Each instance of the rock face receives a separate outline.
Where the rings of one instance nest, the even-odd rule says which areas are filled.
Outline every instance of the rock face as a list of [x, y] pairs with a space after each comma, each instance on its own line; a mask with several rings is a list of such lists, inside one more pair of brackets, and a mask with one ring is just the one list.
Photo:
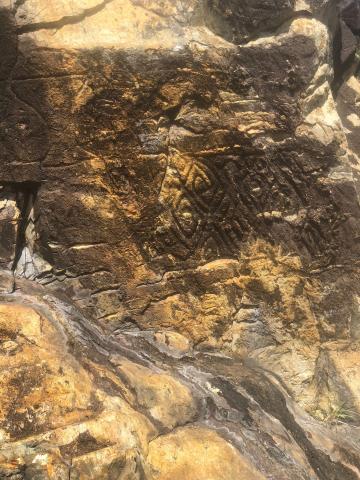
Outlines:
[[[359, 478], [358, 451], [341, 438], [337, 447], [331, 433], [301, 412], [288, 412], [289, 394], [319, 422], [360, 424], [360, 375], [357, 367], [360, 347], [359, 208], [360, 107], [359, 58], [360, 8], [359, 0], [253, 0], [246, 2], [231, 0], [86, 0], [49, 2], [44, 0], [0, 0], [0, 269], [6, 302], [33, 303], [35, 310], [6, 306], [0, 312], [4, 324], [2, 406], [5, 473], [11, 478], [44, 478], [30, 468], [48, 469], [49, 478], [136, 478], [173, 479], [296, 478], [342, 479]], [[53, 430], [60, 436], [50, 440], [50, 458], [41, 445], [34, 468], [25, 438], [46, 440]], [[65, 302], [55, 316], [42, 308], [41, 294]], [[62, 318], [71, 303], [75, 319], [88, 318], [84, 332], [74, 334], [76, 320]], [[274, 459], [267, 449], [267, 433], [280, 450], [286, 457]], [[141, 348], [148, 353], [140, 358], [128, 352]], [[102, 346], [99, 355], [91, 352], [98, 340]], [[248, 433], [257, 427], [262, 434]]]
[[0, 366], [2, 373], [0, 385], [0, 478], [15, 480], [100, 480], [124, 479], [131, 480], [261, 480], [274, 478], [302, 480], [350, 480], [359, 478], [360, 449], [357, 429], [339, 422], [335, 431], [313, 419], [298, 408], [275, 377], [257, 368], [220, 354], [198, 352], [190, 349], [183, 358], [164, 352], [161, 342], [154, 341], [148, 332], [124, 332], [120, 334], [104, 334], [64, 299], [29, 281], [19, 280], [16, 292], [0, 294]]

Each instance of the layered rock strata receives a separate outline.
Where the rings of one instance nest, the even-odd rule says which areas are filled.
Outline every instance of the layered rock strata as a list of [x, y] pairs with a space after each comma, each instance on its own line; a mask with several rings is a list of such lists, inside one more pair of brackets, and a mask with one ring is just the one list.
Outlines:
[[224, 355], [175, 347], [179, 342], [171, 342], [173, 351], [166, 350], [161, 339], [148, 332], [126, 332], [115, 335], [105, 335], [64, 299], [49, 292], [46, 288], [21, 279], [15, 292], [7, 294], [4, 280], [0, 300], [0, 367], [2, 372], [0, 395], [0, 477], [13, 480], [109, 480], [114, 479], [141, 480], [261, 480], [275, 478], [298, 480], [351, 480], [359, 478], [359, 463], [360, 453], [356, 429], [340, 422], [334, 431], [310, 417], [297, 407], [284, 388], [272, 374]]

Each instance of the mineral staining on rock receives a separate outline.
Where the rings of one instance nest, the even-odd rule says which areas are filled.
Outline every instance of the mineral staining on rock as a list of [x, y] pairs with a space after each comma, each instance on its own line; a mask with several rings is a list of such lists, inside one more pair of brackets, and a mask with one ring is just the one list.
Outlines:
[[357, 479], [358, 445], [348, 437], [352, 427], [344, 425], [334, 432], [299, 410], [278, 382], [260, 370], [220, 354], [193, 352], [182, 358], [168, 354], [147, 339], [147, 332], [131, 331], [116, 335], [104, 334], [83, 316], [76, 308], [48, 290], [29, 281], [19, 280], [16, 292], [0, 294], [0, 367], [2, 372], [0, 403], [0, 478], [56, 480], [83, 479], [172, 480], [189, 478], [199, 480], [219, 480], [281, 478], [302, 479]]
[[[291, 405], [290, 395], [315, 418], [356, 435], [345, 423], [358, 424], [360, 414], [358, 360], [360, 331], [359, 248], [359, 57], [359, 0], [257, 0], [246, 2], [230, 0], [132, 0], [24, 1], [0, 0], [0, 265], [5, 304], [0, 309], [3, 372], [0, 399], [3, 474], [15, 478], [187, 478], [299, 478], [340, 479], [360, 478], [357, 447], [333, 440], [332, 433]], [[62, 309], [73, 311], [82, 328], [66, 315]], [[261, 384], [257, 390], [248, 378], [253, 376]], [[47, 295], [52, 301], [39, 301], [39, 295]], [[214, 458], [203, 456], [207, 448]], [[200, 462], [191, 461], [196, 451]], [[36, 309], [21, 306], [30, 302]]]

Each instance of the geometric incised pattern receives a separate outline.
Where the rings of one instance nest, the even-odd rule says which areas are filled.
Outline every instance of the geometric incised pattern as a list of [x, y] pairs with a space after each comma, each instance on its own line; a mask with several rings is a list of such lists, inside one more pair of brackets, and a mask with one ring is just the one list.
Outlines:
[[161, 202], [166, 208], [164, 221], [170, 226], [166, 231], [167, 248], [175, 255], [184, 260], [200, 249], [204, 254], [208, 249], [213, 256], [218, 251], [231, 249], [232, 241], [226, 237], [224, 225], [221, 219], [226, 221], [227, 201], [227, 196], [221, 184], [212, 171], [200, 162], [191, 161], [181, 169], [173, 165], [168, 168], [161, 195]]
[[231, 244], [222, 230], [221, 220], [226, 212], [224, 210], [224, 202], [226, 202], [226, 195], [218, 180], [208, 167], [195, 162], [190, 163], [182, 174], [177, 170], [176, 181], [172, 184], [173, 194], [173, 201], [171, 210], [170, 210], [173, 228], [176, 236], [186, 250], [188, 255], [198, 249], [214, 248], [219, 247], [223, 244], [230, 248]]
[[[318, 182], [319, 171], [314, 175], [301, 168], [298, 161], [292, 161], [291, 155], [283, 156], [270, 160], [256, 155], [243, 157], [239, 151], [236, 155], [228, 156], [224, 155], [200, 160], [177, 154], [170, 159], [163, 183], [159, 201], [164, 209], [155, 227], [154, 248], [157, 257], [169, 256], [179, 262], [194, 258], [208, 260], [224, 257], [238, 257], [242, 242], [252, 234], [270, 240], [277, 240], [277, 235], [287, 247], [300, 251], [312, 259], [336, 251], [336, 227], [341, 221], [336, 212], [336, 206], [329, 202], [329, 195], [325, 188]], [[311, 210], [307, 209], [310, 197], [312, 202]]]

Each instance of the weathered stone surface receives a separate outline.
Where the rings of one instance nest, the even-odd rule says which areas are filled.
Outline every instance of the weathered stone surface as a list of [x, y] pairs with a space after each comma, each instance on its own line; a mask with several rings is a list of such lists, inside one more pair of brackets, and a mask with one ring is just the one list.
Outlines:
[[191, 470], [193, 480], [229, 480], [235, 478], [239, 480], [262, 480], [266, 478], [258, 472], [230, 445], [214, 432], [203, 429], [191, 428], [187, 427], [160, 438], [150, 443], [148, 459], [151, 473], [150, 478], [154, 479], [169, 480], [176, 478], [186, 478]]
[[[111, 418], [115, 419], [126, 414], [126, 406], [121, 407], [123, 401], [119, 398], [113, 400], [113, 404], [108, 403], [105, 393], [98, 389], [92, 375], [70, 354], [66, 337], [59, 327], [30, 308], [14, 304], [0, 305], [1, 359], [1, 417], [0, 422], [3, 439], [16, 440], [51, 430], [55, 430], [70, 425], [69, 435], [78, 430], [75, 426], [72, 430], [71, 425], [82, 422], [89, 422], [91, 432], [101, 429], [101, 423], [107, 424]], [[147, 420], [134, 413], [128, 417], [133, 429], [138, 422], [140, 430], [142, 425], [146, 436], [151, 434], [152, 428]], [[120, 435], [109, 428], [103, 433], [112, 440]], [[102, 413], [106, 402], [110, 411]], [[121, 381], [117, 380], [118, 388], [121, 388]], [[126, 436], [126, 429], [120, 434]], [[135, 437], [141, 438], [138, 432]], [[126, 388], [122, 387], [125, 393]]]
[[[167, 478], [188, 471], [189, 446], [184, 444], [179, 464], [162, 463], [152, 452], [150, 464], [146, 459], [149, 442], [171, 452], [179, 437], [203, 451], [196, 435], [205, 426], [211, 439], [209, 447], [230, 456], [229, 438], [215, 440], [212, 429], [236, 431], [234, 461], [218, 471], [212, 461], [202, 464], [206, 475], [240, 476], [241, 465], [254, 463], [254, 478], [356, 478], [358, 451], [347, 457], [328, 431], [309, 428], [301, 413], [279, 413], [276, 401], [284, 406], [289, 400], [279, 385], [269, 384], [263, 369], [282, 381], [292, 397], [313, 416], [328, 424], [359, 423], [360, 408], [358, 380], [354, 367], [360, 354], [359, 203], [359, 0], [258, 0], [243, 2], [231, 0], [107, 0], [49, 1], [39, 0], [0, 0], [0, 269], [0, 290], [17, 296], [19, 287], [32, 299], [40, 283], [72, 302], [90, 322], [80, 334], [72, 322], [40, 312], [2, 307], [3, 339], [1, 350], [4, 371], [0, 393], [4, 438], [11, 443], [3, 462], [16, 475], [82, 478], [111, 478], [121, 470], [121, 478]], [[59, 431], [54, 444], [71, 445], [72, 468], [58, 445], [33, 463], [27, 445], [17, 457], [14, 442]], [[278, 453], [286, 450], [285, 458], [274, 460], [266, 447], [267, 426]], [[249, 440], [243, 430], [248, 414], [261, 435]], [[77, 447], [79, 442], [101, 445], [97, 448]], [[91, 342], [100, 335], [101, 353]], [[234, 414], [243, 426], [230, 427]], [[36, 281], [25, 288], [20, 277]], [[239, 384], [251, 391], [233, 393]], [[194, 467], [191, 478], [205, 474]], [[265, 426], [268, 413], [277, 420]], [[245, 396], [255, 394], [258, 407]], [[343, 426], [345, 437], [356, 430]], [[253, 385], [251, 375], [265, 385]], [[264, 402], [268, 394], [278, 400]], [[275, 435], [276, 421], [283, 425]], [[222, 363], [227, 355], [231, 368]]]
[[360, 144], [359, 140], [360, 122], [360, 80], [355, 75], [351, 75], [349, 79], [343, 84], [338, 93], [337, 98], [337, 104], [347, 136], [349, 151], [349, 156], [351, 163], [354, 177], [356, 181], [357, 188], [359, 189], [359, 162]]
[[1, 439], [0, 456], [0, 470], [2, 477], [10, 478], [75, 479], [111, 478], [111, 471], [125, 471], [131, 448], [143, 448], [155, 434], [156, 430], [145, 416], [133, 410], [124, 398], [131, 396], [119, 378], [115, 377], [114, 386], [118, 391], [118, 395], [109, 394], [99, 386], [99, 378], [112, 382], [111, 372], [100, 375], [88, 355], [83, 365], [71, 352], [74, 344], [68, 341], [63, 325], [57, 323], [58, 318], [46, 318], [29, 307], [13, 303], [0, 306], [0, 325], [1, 345], [0, 354], [1, 382], [0, 409], [1, 413], [0, 424]]
[[191, 343], [187, 337], [176, 332], [167, 330], [169, 331], [157, 331], [154, 335], [153, 339], [157, 343], [158, 347], [165, 349], [167, 351], [171, 352], [174, 356], [179, 355], [179, 356], [184, 355], [190, 351], [192, 347]]
[[156, 373], [145, 367], [126, 361], [121, 361], [117, 367], [135, 393], [138, 405], [148, 410], [152, 417], [166, 427], [171, 429], [179, 425], [193, 421], [196, 417], [197, 412], [195, 403], [190, 391], [170, 376], [160, 373]]
[[[147, 332], [127, 332], [116, 335], [104, 335], [65, 300], [28, 281], [19, 281], [17, 292], [0, 294], [0, 366], [2, 373], [0, 394], [0, 477], [20, 480], [36, 479], [47, 480], [111, 480], [115, 478], [131, 480], [203, 480], [218, 480], [279, 478], [300, 480], [321, 479], [333, 480], [358, 478], [357, 469], [359, 446], [349, 435], [351, 428], [345, 424], [331, 432], [331, 423], [326, 427], [300, 410], [277, 381], [257, 368], [246, 366], [237, 360], [221, 355], [194, 353], [180, 359], [155, 347], [156, 343], [146, 340]], [[339, 356], [337, 360], [350, 367], [354, 359]], [[346, 414], [344, 409], [337, 413], [337, 422]]]

